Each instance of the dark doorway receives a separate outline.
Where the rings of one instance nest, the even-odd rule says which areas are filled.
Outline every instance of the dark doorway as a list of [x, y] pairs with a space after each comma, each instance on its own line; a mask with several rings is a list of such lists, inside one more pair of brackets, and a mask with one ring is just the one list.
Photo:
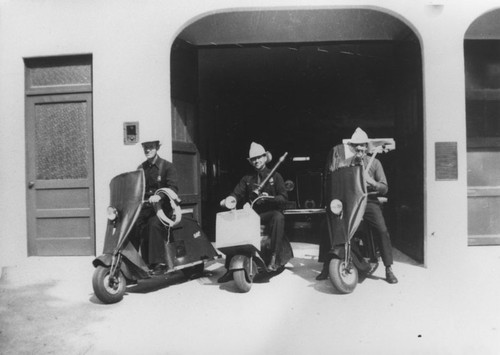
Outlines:
[[[198, 76], [189, 92], [194, 92], [198, 118], [196, 143], [207, 174], [202, 176], [203, 226], [212, 238], [218, 202], [229, 193], [241, 177], [250, 167], [245, 160], [251, 141], [261, 143], [277, 157], [288, 151], [290, 157], [306, 157], [304, 161], [287, 160], [279, 169], [285, 179], [297, 181], [298, 175], [322, 173], [328, 151], [345, 138], [349, 138], [356, 127], [362, 127], [372, 138], [394, 138], [398, 144], [395, 151], [380, 157], [389, 179], [390, 193], [386, 213], [395, 246], [418, 261], [423, 262], [423, 137], [421, 63], [420, 45], [413, 33], [397, 19], [373, 10], [346, 10], [218, 14], [218, 20], [203, 19], [189, 27], [180, 35], [172, 52], [172, 58], [196, 52], [196, 61], [191, 60]], [[235, 27], [233, 40], [217, 35], [223, 32], [224, 24]], [[253, 30], [252, 15], [261, 22], [268, 33]], [[369, 28], [383, 16], [388, 28]], [[360, 21], [359, 32], [353, 32], [351, 21], [355, 18]], [[172, 88], [181, 87], [186, 82], [172, 81]], [[206, 43], [207, 33], [213, 33], [212, 43]], [[289, 196], [292, 201], [298, 201], [298, 196], [292, 191]]]

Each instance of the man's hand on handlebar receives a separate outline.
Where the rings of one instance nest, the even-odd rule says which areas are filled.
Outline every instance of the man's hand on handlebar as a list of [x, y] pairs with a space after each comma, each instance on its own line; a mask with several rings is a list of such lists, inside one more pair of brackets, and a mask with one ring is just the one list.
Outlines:
[[224, 199], [220, 201], [220, 206], [228, 209], [231, 210], [235, 209], [237, 204], [236, 198], [233, 196], [229, 196]]
[[149, 197], [148, 202], [151, 204], [155, 204], [157, 203], [161, 200], [161, 196], [159, 195], [153, 195]]
[[372, 186], [372, 187], [376, 188], [377, 184], [377, 182], [371, 177], [367, 174], [365, 174], [365, 180], [368, 185], [368, 186]]
[[255, 199], [255, 204], [259, 205], [262, 204], [267, 198], [267, 200], [271, 198], [268, 193], [264, 192], [263, 192], [257, 197], [259, 198]]
[[[229, 196], [220, 201], [220, 206], [227, 209], [231, 210], [235, 209], [237, 205], [237, 201], [235, 197], [233, 196]], [[269, 194], [264, 192], [259, 195], [256, 199], [254, 199], [252, 204], [248, 204], [250, 206], [254, 205], [253, 204], [257, 204], [257, 205], [261, 204], [266, 200], [274, 199], [274, 196], [270, 196]]]

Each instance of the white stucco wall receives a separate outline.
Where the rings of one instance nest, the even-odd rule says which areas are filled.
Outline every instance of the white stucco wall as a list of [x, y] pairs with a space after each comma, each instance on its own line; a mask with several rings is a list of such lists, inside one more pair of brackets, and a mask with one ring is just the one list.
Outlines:
[[[115, 174], [135, 168], [144, 157], [139, 146], [124, 146], [122, 139], [122, 125], [124, 121], [140, 121], [142, 130], [154, 124], [166, 137], [160, 154], [171, 159], [170, 124], [170, 46], [177, 34], [186, 26], [209, 13], [231, 9], [309, 8], [362, 7], [386, 11], [407, 23], [420, 36], [423, 54], [424, 99], [425, 181], [426, 265], [433, 268], [441, 265], [443, 256], [451, 260], [467, 250], [467, 190], [463, 37], [467, 28], [474, 19], [499, 6], [492, 0], [459, 1], [437, 0], [372, 0], [288, 1], [278, 0], [252, 1], [220, 0], [216, 1], [194, 0], [71, 0], [0, 0], [0, 116], [2, 132], [0, 159], [2, 166], [0, 173], [0, 213], [2, 224], [0, 232], [0, 266], [19, 262], [27, 257], [26, 214], [24, 80], [23, 58], [69, 54], [93, 54], [93, 96], [95, 195], [97, 254], [102, 250], [105, 221], [104, 211], [108, 203], [108, 182]], [[440, 141], [458, 141], [458, 181], [435, 181], [434, 143]]]

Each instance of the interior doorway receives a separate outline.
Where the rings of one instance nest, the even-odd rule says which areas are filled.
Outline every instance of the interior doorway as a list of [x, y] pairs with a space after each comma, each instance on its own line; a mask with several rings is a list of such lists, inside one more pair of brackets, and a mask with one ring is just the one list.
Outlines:
[[[380, 157], [390, 184], [389, 202], [385, 212], [395, 246], [417, 261], [423, 262], [424, 229], [423, 214], [423, 136], [421, 48], [418, 39], [409, 27], [394, 17], [378, 11], [363, 9], [229, 12], [206, 16], [183, 30], [172, 47], [172, 99], [191, 102], [195, 107], [196, 123], [192, 128], [202, 164], [201, 179], [203, 227], [212, 239], [218, 202], [229, 193], [250, 167], [246, 159], [251, 141], [260, 143], [277, 157], [288, 151], [290, 157], [307, 158], [300, 160], [289, 160], [279, 168], [283, 178], [296, 182], [299, 176], [321, 174], [329, 149], [351, 135], [358, 125], [374, 138], [395, 138], [397, 147], [395, 151]], [[301, 199], [292, 190], [290, 200], [297, 202]]]

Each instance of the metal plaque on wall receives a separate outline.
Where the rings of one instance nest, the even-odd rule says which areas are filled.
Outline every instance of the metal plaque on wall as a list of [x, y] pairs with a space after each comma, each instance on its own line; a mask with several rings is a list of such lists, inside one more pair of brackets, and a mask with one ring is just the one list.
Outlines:
[[436, 180], [458, 180], [458, 170], [457, 147], [457, 142], [435, 142], [435, 165]]
[[124, 144], [126, 145], [130, 145], [135, 144], [139, 141], [139, 122], [124, 122], [123, 127]]

